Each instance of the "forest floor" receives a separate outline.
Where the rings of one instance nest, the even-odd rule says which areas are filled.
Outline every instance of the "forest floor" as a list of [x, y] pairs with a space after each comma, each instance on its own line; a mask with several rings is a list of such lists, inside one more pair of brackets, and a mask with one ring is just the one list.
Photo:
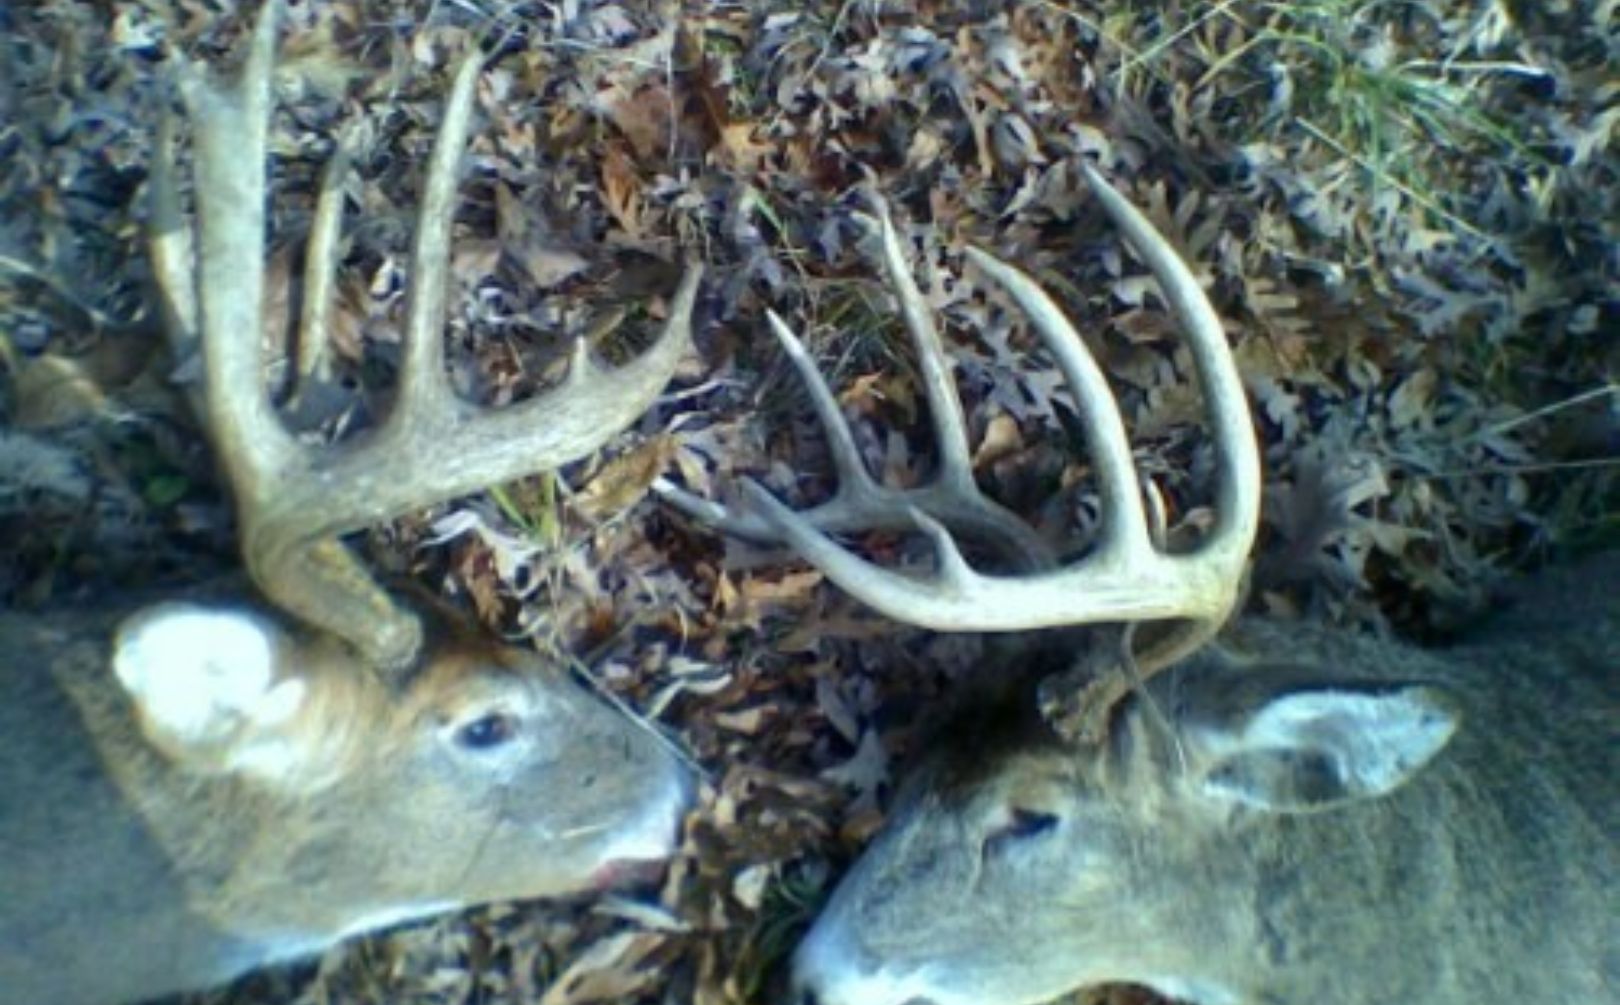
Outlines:
[[[692, 355], [657, 408], [596, 458], [402, 519], [355, 542], [373, 564], [412, 577], [499, 631], [564, 657], [677, 739], [705, 780], [680, 853], [657, 890], [569, 905], [502, 905], [347, 944], [316, 964], [286, 969], [198, 999], [213, 1002], [745, 1003], [774, 1001], [782, 961], [840, 871], [880, 826], [896, 772], [918, 744], [917, 715], [987, 668], [980, 640], [904, 628], [850, 601], [802, 563], [720, 538], [673, 512], [651, 489], [663, 477], [711, 499], [732, 499], [746, 474], [802, 506], [834, 488], [823, 436], [763, 317], [771, 308], [799, 331], [833, 383], [869, 466], [892, 484], [915, 484], [929, 473], [933, 446], [905, 330], [853, 217], [867, 184], [886, 195], [953, 358], [981, 485], [1069, 554], [1097, 519], [1095, 486], [1056, 365], [961, 255], [969, 244], [992, 250], [1035, 276], [1073, 319], [1116, 390], [1141, 472], [1160, 492], [1172, 527], [1208, 522], [1212, 448], [1187, 350], [1155, 292], [1089, 197], [1077, 165], [1094, 163], [1192, 263], [1229, 332], [1263, 437], [1265, 508], [1247, 607], [1441, 639], [1478, 614], [1506, 575], [1620, 539], [1620, 30], [1615, 0], [1016, 0], [1012, 3], [743, 0], [728, 3], [310, 0], [286, 5], [272, 131], [271, 298], [285, 314], [322, 167], [341, 134], [354, 146], [334, 343], [364, 392], [388, 382], [409, 276], [407, 249], [424, 166], [454, 63], [474, 44], [487, 52], [458, 218], [449, 335], [458, 383], [497, 404], [535, 392], [580, 334], [622, 359], [662, 317], [686, 255], [707, 263]], [[176, 55], [225, 68], [258, 4], [223, 0], [41, 0], [0, 5], [0, 335], [7, 377], [0, 405], [0, 604], [36, 607], [191, 578], [232, 561], [231, 519], [200, 437], [154, 361], [158, 319], [145, 236], [147, 178]], [[899, 559], [904, 541], [856, 537], [868, 552]]]

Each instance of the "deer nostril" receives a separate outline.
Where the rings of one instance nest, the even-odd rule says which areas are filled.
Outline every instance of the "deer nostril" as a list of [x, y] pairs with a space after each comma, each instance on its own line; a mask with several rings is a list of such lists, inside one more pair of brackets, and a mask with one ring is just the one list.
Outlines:
[[809, 980], [805, 979], [803, 975], [794, 974], [789, 985], [789, 993], [786, 1000], [791, 1005], [821, 1005], [822, 997], [813, 978]]

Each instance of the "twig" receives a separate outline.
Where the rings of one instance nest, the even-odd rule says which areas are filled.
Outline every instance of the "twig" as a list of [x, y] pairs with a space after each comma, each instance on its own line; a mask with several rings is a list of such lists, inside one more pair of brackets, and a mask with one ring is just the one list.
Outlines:
[[1581, 393], [1535, 410], [1524, 415], [1484, 428], [1471, 436], [1469, 441], [1477, 441], [1489, 436], [1504, 433], [1572, 407], [1606, 396], [1620, 396], [1620, 385], [1611, 383]]

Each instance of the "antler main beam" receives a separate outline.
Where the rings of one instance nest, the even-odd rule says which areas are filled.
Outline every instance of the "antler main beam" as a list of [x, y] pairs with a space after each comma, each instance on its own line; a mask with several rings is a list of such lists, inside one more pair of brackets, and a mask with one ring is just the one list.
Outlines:
[[[983, 574], [968, 566], [951, 533], [989, 530], [1003, 540], [1018, 541], [1008, 512], [980, 496], [972, 481], [960, 405], [949, 383], [948, 361], [882, 202], [877, 203], [882, 256], [919, 354], [942, 456], [939, 483], [910, 493], [876, 487], [859, 461], [833, 397], [796, 338], [772, 315], [771, 324], [807, 384], [829, 434], [840, 481], [840, 495], [817, 509], [797, 514], [753, 481], [743, 485], [752, 513], [738, 514], [665, 485], [662, 492], [683, 510], [722, 529], [786, 544], [853, 596], [900, 621], [940, 630], [1001, 632], [1111, 621], [1185, 619], [1189, 627], [1162, 639], [1138, 660], [1160, 666], [1216, 631], [1237, 600], [1258, 521], [1261, 482], [1257, 449], [1243, 388], [1218, 318], [1185, 263], [1148, 221], [1088, 165], [1084, 176], [1096, 197], [1158, 280], [1188, 339], [1213, 426], [1218, 468], [1218, 515], [1212, 533], [1190, 554], [1166, 554], [1154, 545], [1120, 412], [1103, 374], [1060, 309], [1030, 277], [981, 250], [968, 249], [968, 257], [1022, 308], [1073, 390], [1100, 485], [1104, 514], [1098, 541], [1086, 558], [1064, 569], [1036, 563], [1034, 572], [1013, 577]], [[935, 544], [937, 570], [931, 578], [916, 578], [873, 564], [830, 539], [828, 531], [898, 526], [921, 529]]]
[[[662, 335], [633, 362], [611, 371], [595, 362], [581, 339], [563, 384], [524, 403], [495, 412], [461, 401], [446, 384], [443, 333], [458, 168], [469, 134], [481, 58], [470, 54], [458, 68], [430, 161], [415, 238], [399, 392], [392, 411], [377, 429], [331, 448], [305, 448], [288, 432], [265, 390], [259, 326], [264, 289], [266, 171], [276, 4], [270, 1], [260, 14], [240, 76], [234, 83], [216, 83], [187, 65], [180, 69], [180, 92], [193, 127], [197, 243], [194, 273], [176, 267], [178, 198], [171, 150], [161, 150], [153, 174], [156, 269], [176, 325], [195, 324], [204, 355], [206, 422], [235, 494], [246, 565], [269, 599], [307, 623], [347, 639], [383, 668], [409, 665], [419, 649], [422, 633], [414, 615], [395, 604], [337, 538], [344, 533], [447, 498], [567, 463], [596, 449], [636, 419], [664, 388], [690, 341], [690, 319], [702, 270], [691, 263], [675, 294]], [[306, 303], [298, 339], [298, 375], [293, 397], [326, 374], [325, 331], [336, 265], [344, 153], [325, 174], [306, 262]], [[172, 341], [183, 346], [193, 333], [177, 330]]]

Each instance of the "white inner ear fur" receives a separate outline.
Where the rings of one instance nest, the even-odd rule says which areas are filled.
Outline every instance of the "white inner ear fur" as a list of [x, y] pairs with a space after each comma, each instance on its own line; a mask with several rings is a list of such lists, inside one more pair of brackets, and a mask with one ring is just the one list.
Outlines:
[[1458, 727], [1458, 720], [1430, 688], [1413, 686], [1394, 693], [1372, 694], [1351, 691], [1311, 690], [1283, 696], [1267, 704], [1247, 722], [1240, 744], [1243, 748], [1301, 750], [1331, 756], [1346, 787], [1368, 795], [1380, 795], [1395, 789], [1443, 748]]
[[302, 680], [274, 681], [279, 634], [271, 623], [248, 612], [171, 602], [146, 609], [122, 623], [114, 641], [114, 673], [143, 714], [149, 727], [160, 731], [166, 741], [181, 748], [204, 748], [227, 744], [249, 732], [274, 729], [289, 722], [304, 702], [307, 690]]

